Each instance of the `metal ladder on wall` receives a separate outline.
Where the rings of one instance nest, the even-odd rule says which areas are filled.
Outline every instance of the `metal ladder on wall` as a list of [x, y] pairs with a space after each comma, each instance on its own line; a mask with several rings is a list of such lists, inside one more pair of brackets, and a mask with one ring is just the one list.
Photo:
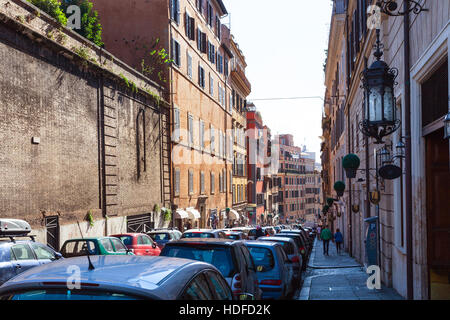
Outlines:
[[171, 158], [170, 121], [170, 117], [169, 110], [161, 107], [161, 129], [162, 141], [161, 145], [162, 159], [162, 194], [163, 204], [165, 208], [171, 209]]

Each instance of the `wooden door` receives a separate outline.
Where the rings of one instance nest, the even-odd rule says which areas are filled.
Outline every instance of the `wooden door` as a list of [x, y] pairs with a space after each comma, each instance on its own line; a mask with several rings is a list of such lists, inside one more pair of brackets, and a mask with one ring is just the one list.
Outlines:
[[441, 129], [426, 136], [426, 170], [427, 224], [428, 250], [428, 260], [430, 288], [429, 295], [430, 299], [450, 299], [450, 196], [449, 142], [450, 141], [443, 139], [444, 131]]

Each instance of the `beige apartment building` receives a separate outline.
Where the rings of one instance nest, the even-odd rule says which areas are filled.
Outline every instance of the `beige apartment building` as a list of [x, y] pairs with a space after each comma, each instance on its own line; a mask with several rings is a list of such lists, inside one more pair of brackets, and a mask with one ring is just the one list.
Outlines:
[[242, 51], [232, 35], [230, 36], [228, 43], [233, 57], [230, 62], [230, 76], [228, 80], [231, 87], [231, 105], [233, 109], [232, 116], [233, 148], [233, 170], [232, 193], [232, 206], [231, 210], [234, 218], [238, 218], [233, 222], [244, 224], [248, 222], [247, 211], [247, 167], [246, 130], [247, 125], [246, 114], [246, 99], [251, 91], [251, 85], [245, 74], [245, 69], [247, 65]]
[[[164, 205], [172, 207], [173, 224], [180, 229], [187, 227], [215, 227], [223, 226], [227, 218], [227, 209], [232, 207], [232, 170], [233, 156], [232, 129], [233, 109], [230, 103], [232, 91], [228, 79], [231, 70], [229, 65], [232, 55], [230, 50], [223, 38], [229, 37], [229, 31], [221, 25], [220, 19], [228, 14], [222, 0], [188, 0], [150, 1], [140, 0], [132, 2], [101, 0], [95, 0], [94, 5], [102, 21], [105, 46], [118, 57], [138, 69], [142, 69], [142, 59], [147, 59], [152, 49], [164, 48], [173, 61], [169, 68], [161, 67], [161, 73], [154, 72], [152, 76], [167, 88], [166, 95], [171, 107], [171, 145], [166, 146], [172, 160], [171, 168], [165, 168], [163, 176], [170, 176], [170, 185], [164, 186], [164, 192], [170, 194], [171, 202]], [[117, 28], [117, 21], [126, 21], [121, 28]]]
[[[398, 291], [402, 296], [417, 299], [450, 299], [450, 293], [450, 222], [448, 218], [450, 190], [449, 153], [449, 140], [444, 138], [444, 118], [449, 111], [448, 98], [449, 94], [448, 63], [450, 32], [450, 2], [428, 0], [416, 2], [429, 10], [402, 16], [381, 14], [380, 35], [383, 54], [382, 58], [390, 67], [398, 69], [397, 83], [394, 87], [395, 111], [401, 122], [399, 129], [383, 139], [384, 144], [375, 144], [374, 139], [364, 136], [359, 127], [364, 118], [365, 93], [361, 86], [360, 73], [375, 61], [373, 54], [377, 30], [367, 28], [366, 22], [378, 8], [369, 6], [378, 2], [367, 0], [334, 0], [325, 76], [326, 87], [324, 117], [322, 124], [324, 141], [322, 145], [323, 193], [325, 201], [328, 197], [338, 198], [333, 188], [335, 181], [344, 181], [346, 185], [344, 195], [335, 203], [327, 216], [336, 219], [328, 221], [334, 229], [338, 227], [343, 231], [345, 248], [361, 263], [367, 264], [365, 240], [368, 223], [364, 219], [378, 217], [379, 238], [377, 252], [382, 282]], [[376, 154], [385, 146], [390, 154], [390, 161], [401, 168], [400, 177], [392, 180], [381, 178], [376, 169], [378, 164]], [[342, 165], [342, 159], [349, 153], [357, 154], [361, 163], [356, 178], [348, 179]], [[407, 1], [396, 1], [398, 8], [394, 13], [405, 11]], [[371, 194], [374, 190], [380, 192], [380, 202], [371, 201]], [[406, 157], [392, 157], [401, 154], [402, 149], [406, 150]], [[411, 1], [409, 9], [415, 6]]]

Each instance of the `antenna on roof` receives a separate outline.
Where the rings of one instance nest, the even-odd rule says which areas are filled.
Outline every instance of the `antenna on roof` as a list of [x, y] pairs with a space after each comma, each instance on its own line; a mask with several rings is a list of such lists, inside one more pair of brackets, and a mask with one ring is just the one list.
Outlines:
[[[90, 253], [88, 248], [87, 247], [87, 242], [85, 242], [87, 254], [87, 256], [89, 264], [88, 269], [90, 270], [94, 270], [95, 268], [91, 261], [90, 257]], [[79, 223], [78, 219], [77, 222], [80, 232], [82, 239], [84, 240], [83, 234], [81, 230], [81, 228], [79, 224]]]

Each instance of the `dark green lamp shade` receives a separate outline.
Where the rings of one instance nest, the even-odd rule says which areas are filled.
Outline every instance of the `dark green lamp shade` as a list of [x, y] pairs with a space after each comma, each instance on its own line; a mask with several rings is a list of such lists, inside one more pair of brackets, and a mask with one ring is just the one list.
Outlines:
[[333, 198], [328, 198], [327, 201], [328, 206], [331, 206], [333, 204], [334, 200]]
[[345, 183], [342, 181], [337, 181], [334, 185], [334, 190], [338, 192], [343, 192], [345, 189]]

